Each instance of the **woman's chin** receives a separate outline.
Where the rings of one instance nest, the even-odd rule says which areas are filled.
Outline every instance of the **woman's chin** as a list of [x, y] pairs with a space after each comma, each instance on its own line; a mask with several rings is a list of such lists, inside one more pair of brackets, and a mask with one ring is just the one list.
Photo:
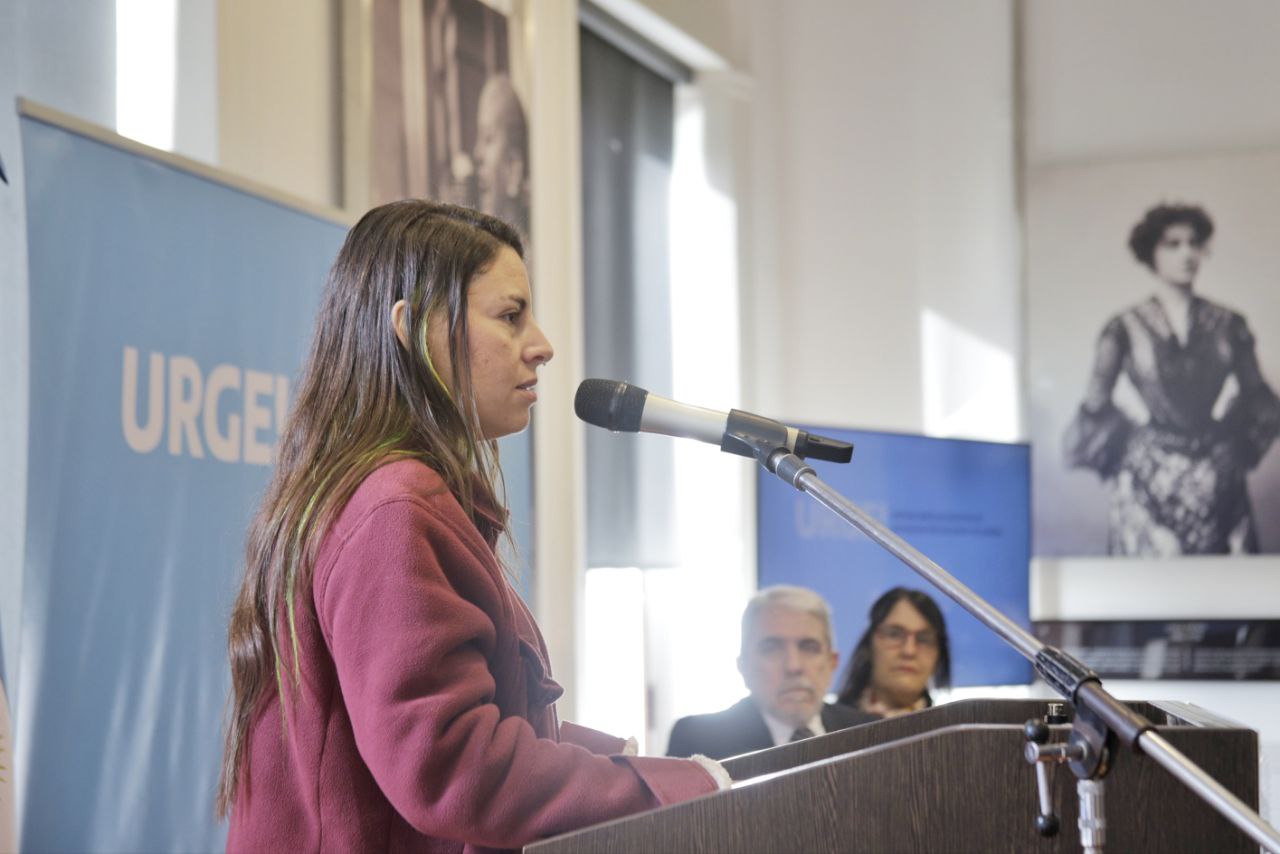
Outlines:
[[883, 695], [891, 700], [896, 706], [909, 706], [917, 702], [924, 692], [925, 687], [915, 682], [908, 683], [896, 683], [883, 691]]
[[526, 410], [523, 419], [516, 417], [498, 424], [482, 425], [482, 433], [485, 440], [495, 440], [523, 432], [529, 425], [531, 420]]

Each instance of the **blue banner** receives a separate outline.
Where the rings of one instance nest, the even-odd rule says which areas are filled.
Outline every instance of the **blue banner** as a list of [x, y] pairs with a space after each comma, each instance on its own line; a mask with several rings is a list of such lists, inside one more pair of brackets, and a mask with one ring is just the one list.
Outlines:
[[[275, 444], [307, 346], [326, 273], [345, 235], [346, 225], [240, 190], [148, 156], [24, 115], [21, 125], [26, 181], [31, 340], [28, 523], [15, 738], [24, 850], [39, 851], [209, 851], [222, 848], [226, 830], [212, 818], [227, 690], [226, 623], [240, 576], [245, 530], [268, 480]], [[503, 443], [508, 483], [522, 554], [530, 556], [528, 434]]]
[[237, 585], [246, 525], [269, 476], [273, 450], [310, 332], [320, 289], [347, 228], [25, 116], [21, 123], [26, 175], [31, 333], [28, 522], [17, 730], [23, 847], [29, 850], [209, 851], [222, 847], [224, 831], [211, 815], [227, 687], [226, 622]]
[[[854, 443], [853, 461], [846, 465], [815, 462], [815, 469], [823, 480], [944, 568], [1024, 628], [1029, 628], [1029, 449], [1027, 445], [954, 440], [867, 431], [815, 427], [802, 429]], [[818, 590], [833, 607], [842, 674], [864, 629], [871, 604], [890, 587], [903, 586], [925, 590], [942, 608], [951, 642], [953, 685], [1025, 684], [1031, 680], [1031, 666], [992, 632], [888, 552], [809, 497], [760, 468], [758, 496], [759, 585], [796, 584]]]

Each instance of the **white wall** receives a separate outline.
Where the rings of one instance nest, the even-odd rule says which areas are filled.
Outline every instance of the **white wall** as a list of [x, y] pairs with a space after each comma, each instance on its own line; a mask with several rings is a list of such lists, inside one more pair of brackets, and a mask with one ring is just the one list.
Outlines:
[[1234, 149], [1275, 146], [1280, 140], [1280, 60], [1274, 47], [1280, 27], [1280, 6], [1270, 0], [1223, 0], [1211, 4], [1194, 0], [1077, 0], [1069, 3], [1035, 0], [1026, 2], [1023, 27], [1026, 107], [1026, 159], [1030, 168], [1059, 161], [1216, 152]]
[[[741, 142], [752, 149], [751, 223], [743, 267], [746, 318], [744, 375], [754, 407], [812, 423], [1009, 438], [1020, 430], [1015, 368], [1020, 356], [1020, 309], [1014, 177], [1012, 12], [1009, 0], [951, 3], [808, 0], [785, 5], [757, 0], [749, 5], [754, 117]], [[978, 398], [992, 395], [1003, 416], [990, 425], [947, 420]], [[937, 337], [925, 340], [926, 312], [932, 312]], [[959, 364], [974, 368], [942, 380]]]
[[296, 196], [325, 205], [341, 206], [341, 151], [342, 127], [338, 1], [334, 0], [275, 0], [265, 3], [224, 0], [217, 5], [217, 106], [220, 166]]
[[176, 92], [174, 119], [174, 150], [182, 155], [211, 164], [219, 164], [218, 96], [219, 92], [218, 30], [217, 21], [220, 6], [218, 0], [178, 0], [175, 46]]

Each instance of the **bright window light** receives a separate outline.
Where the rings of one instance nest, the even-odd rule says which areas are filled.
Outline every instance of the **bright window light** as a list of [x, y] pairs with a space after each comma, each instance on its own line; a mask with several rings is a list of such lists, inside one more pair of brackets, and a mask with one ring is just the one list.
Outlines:
[[[752, 553], [747, 542], [754, 471], [748, 462], [697, 442], [681, 441], [675, 444], [675, 493], [679, 565], [668, 572], [650, 572], [648, 595], [654, 746], [663, 746], [676, 716], [720, 710], [746, 693], [734, 663], [738, 653], [740, 616], [754, 581], [746, 566]], [[670, 226], [673, 395], [681, 401], [722, 411], [741, 406], [736, 206], [711, 180], [708, 161], [707, 112], [699, 87], [677, 87]]]
[[[670, 232], [673, 394], [680, 401], [723, 411], [740, 406], [739, 308], [736, 262], [736, 205], [710, 183], [705, 156], [705, 111], [695, 89], [677, 88], [674, 162], [672, 172]], [[708, 512], [708, 508], [725, 508], [741, 500], [751, 471], [736, 458], [728, 458], [702, 444], [685, 441], [675, 443], [676, 493], [680, 563], [686, 567], [722, 567], [735, 574], [741, 572], [743, 530], [740, 512]]]
[[672, 723], [684, 715], [719, 711], [748, 693], [735, 664], [740, 648], [740, 617], [751, 591], [749, 579], [725, 557], [704, 567], [688, 565], [666, 570], [649, 570], [646, 574], [646, 607], [648, 611], [648, 678], [651, 686], [648, 748], [652, 754], [664, 754]]
[[119, 134], [160, 149], [172, 150], [174, 145], [176, 72], [177, 0], [116, 0], [116, 127]]
[[583, 650], [582, 671], [587, 677], [579, 704], [578, 723], [624, 738], [634, 736], [639, 740], [642, 754], [645, 748], [645, 722], [644, 587], [643, 571], [635, 568], [593, 568], [585, 574], [585, 637], [589, 639]]
[[[672, 723], [682, 715], [720, 710], [747, 693], [734, 663], [738, 655], [741, 613], [755, 582], [748, 568], [754, 473], [749, 462], [694, 441], [654, 439], [674, 442], [676, 524], [677, 566], [658, 569], [593, 569], [587, 572], [580, 722], [620, 736], [636, 735], [645, 754], [663, 754]], [[671, 174], [669, 218], [672, 394], [682, 402], [723, 410], [740, 406], [739, 327], [735, 205], [710, 181], [706, 159], [705, 109], [696, 87], [677, 87], [674, 155]]]
[[740, 405], [738, 278], [737, 272], [736, 205], [711, 183], [704, 152], [707, 144], [705, 129], [706, 115], [694, 89], [677, 87], [675, 141], [670, 200], [670, 265], [673, 383], [673, 393], [682, 400], [714, 408], [730, 408]]

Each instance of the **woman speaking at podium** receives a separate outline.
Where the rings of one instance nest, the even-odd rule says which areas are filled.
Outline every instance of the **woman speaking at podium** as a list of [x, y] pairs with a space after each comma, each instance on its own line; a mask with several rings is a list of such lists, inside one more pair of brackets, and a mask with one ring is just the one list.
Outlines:
[[717, 790], [728, 778], [712, 761], [637, 758], [623, 740], [557, 721], [553, 703], [562, 691], [551, 678], [542, 636], [496, 555], [495, 542], [508, 534], [495, 439], [527, 427], [539, 367], [551, 359], [553, 348], [535, 322], [520, 238], [506, 223], [467, 208], [406, 200], [370, 210], [351, 230], [330, 272], [296, 402], [283, 431], [274, 477], [248, 533], [245, 573], [228, 628], [232, 691], [217, 809], [230, 817], [230, 851], [460, 850], [517, 847], [542, 837]]

